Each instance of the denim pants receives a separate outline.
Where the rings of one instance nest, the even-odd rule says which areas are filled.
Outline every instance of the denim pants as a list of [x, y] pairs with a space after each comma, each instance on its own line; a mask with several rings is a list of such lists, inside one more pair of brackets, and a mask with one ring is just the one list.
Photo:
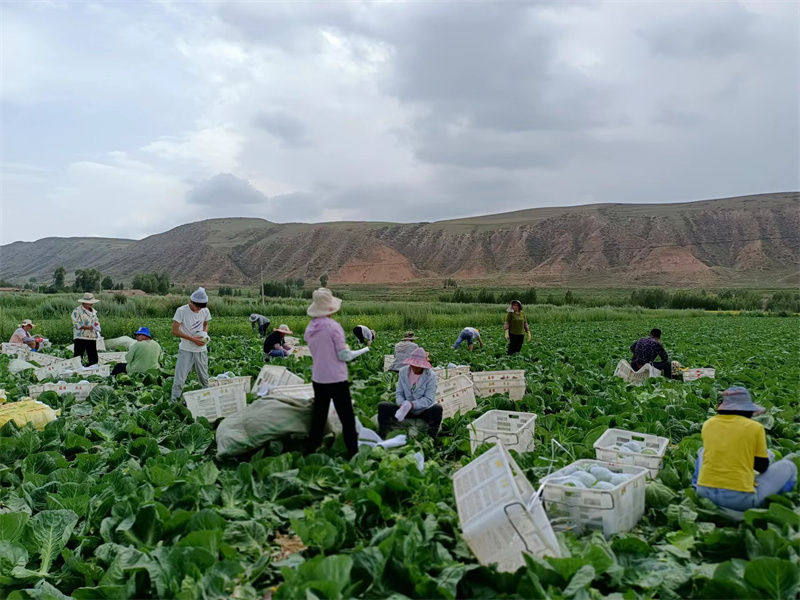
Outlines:
[[788, 493], [794, 489], [797, 478], [797, 467], [791, 460], [783, 460], [773, 463], [774, 455], [772, 451], [768, 451], [770, 465], [767, 471], [756, 476], [756, 491], [752, 493], [730, 490], [722, 488], [714, 488], [697, 485], [697, 481], [703, 461], [704, 448], [700, 448], [697, 459], [692, 485], [696, 487], [697, 495], [710, 500], [717, 506], [737, 511], [743, 511], [761, 506], [769, 495]]
[[451, 347], [456, 350], [463, 342], [467, 342], [469, 346], [472, 345], [473, 339], [472, 335], [470, 333], [462, 331], [454, 345]]

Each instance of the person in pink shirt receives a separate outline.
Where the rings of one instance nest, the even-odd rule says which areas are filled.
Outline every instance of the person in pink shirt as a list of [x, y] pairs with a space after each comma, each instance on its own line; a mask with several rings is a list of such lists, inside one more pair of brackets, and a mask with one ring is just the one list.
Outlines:
[[31, 335], [31, 331], [35, 326], [30, 319], [24, 319], [18, 328], [11, 337], [9, 343], [14, 344], [25, 344], [34, 350], [38, 349], [38, 343], [35, 338]]
[[358, 449], [358, 438], [349, 385], [347, 363], [368, 348], [356, 353], [350, 351], [346, 346], [344, 329], [330, 316], [341, 308], [341, 299], [334, 297], [328, 288], [320, 288], [312, 294], [312, 303], [306, 311], [312, 319], [304, 334], [304, 338], [308, 345], [312, 358], [312, 381], [314, 392], [314, 404], [311, 428], [309, 437], [312, 450], [318, 448], [322, 441], [330, 407], [332, 401], [342, 424], [344, 441], [350, 457], [354, 456]]

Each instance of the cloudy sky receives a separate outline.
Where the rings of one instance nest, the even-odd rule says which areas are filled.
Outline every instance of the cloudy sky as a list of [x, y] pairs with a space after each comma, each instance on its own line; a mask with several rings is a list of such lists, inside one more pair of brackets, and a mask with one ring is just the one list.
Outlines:
[[53, 236], [143, 237], [188, 222], [220, 216], [256, 216], [279, 222], [349, 220], [427, 221], [533, 207], [594, 203], [681, 201], [798, 189], [798, 2], [783, 2], [418, 2], [127, 1], [123, 2], [2, 1], [0, 96], [2, 147], [1, 243]]

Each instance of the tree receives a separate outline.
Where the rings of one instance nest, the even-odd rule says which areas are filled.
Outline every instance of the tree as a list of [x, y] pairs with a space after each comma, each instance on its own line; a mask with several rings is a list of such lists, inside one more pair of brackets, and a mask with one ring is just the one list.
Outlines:
[[320, 276], [319, 280], [322, 287], [327, 287], [328, 281], [328, 274], [324, 274]]
[[84, 269], [76, 271], [75, 287], [77, 291], [88, 292], [93, 292], [99, 289], [102, 277], [102, 273], [95, 269]]
[[65, 285], [66, 269], [62, 266], [60, 266], [55, 269], [53, 278], [54, 282], [54, 287], [57, 289], [63, 289]]
[[30, 277], [29, 282], [32, 283], [37, 283], [37, 278], [35, 277]]
[[101, 286], [103, 290], [111, 290], [114, 288], [114, 284], [112, 278], [109, 276], [105, 276], [102, 281]]
[[164, 295], [168, 293], [170, 288], [170, 282], [169, 275], [165, 273], [147, 273], [135, 275], [132, 282], [133, 289], [139, 289], [147, 293], [156, 293]]

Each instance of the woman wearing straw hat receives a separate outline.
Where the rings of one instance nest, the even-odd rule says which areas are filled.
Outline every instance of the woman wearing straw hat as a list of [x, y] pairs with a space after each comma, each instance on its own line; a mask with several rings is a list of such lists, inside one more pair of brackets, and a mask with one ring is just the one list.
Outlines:
[[22, 344], [26, 345], [33, 350], [37, 350], [39, 346], [39, 342], [31, 335], [31, 331], [36, 327], [31, 320], [25, 318], [19, 325], [17, 329], [11, 337], [9, 341], [10, 344]]
[[79, 300], [80, 304], [72, 313], [71, 317], [73, 328], [74, 356], [82, 359], [86, 354], [89, 367], [98, 363], [97, 338], [99, 338], [101, 329], [94, 305], [100, 301], [88, 292]]
[[378, 416], [379, 434], [383, 439], [387, 435], [393, 419], [402, 422], [409, 413], [415, 418], [425, 421], [428, 425], [428, 432], [431, 437], [436, 437], [442, 421], [443, 413], [442, 406], [436, 403], [435, 398], [437, 386], [437, 376], [432, 370], [426, 351], [422, 348], [417, 348], [404, 363], [404, 367], [400, 369], [396, 395], [396, 403], [381, 402], [378, 407]]
[[735, 386], [723, 392], [722, 400], [717, 408], [718, 414], [707, 420], [702, 427], [703, 446], [698, 453], [693, 483], [699, 496], [710, 500], [719, 507], [740, 512], [761, 506], [769, 495], [793, 492], [797, 480], [797, 467], [790, 459], [773, 462], [774, 454], [767, 449], [765, 429], [759, 422], [752, 420], [752, 416], [764, 413], [766, 409], [754, 403], [747, 388]]
[[264, 360], [267, 361], [272, 357], [281, 358], [287, 357], [293, 348], [285, 343], [285, 335], [290, 335], [293, 333], [286, 324], [282, 324], [278, 327], [273, 329], [273, 331], [266, 339], [263, 346]]
[[304, 338], [308, 345], [312, 358], [312, 381], [314, 392], [314, 404], [311, 428], [309, 437], [311, 448], [315, 449], [320, 446], [327, 421], [331, 400], [341, 421], [344, 441], [350, 456], [354, 456], [358, 449], [358, 441], [355, 419], [349, 387], [347, 362], [359, 355], [369, 351], [369, 347], [355, 353], [347, 349], [344, 330], [340, 324], [330, 317], [341, 308], [342, 300], [334, 297], [328, 288], [320, 288], [312, 294], [312, 303], [306, 311], [313, 318], [305, 331]]

